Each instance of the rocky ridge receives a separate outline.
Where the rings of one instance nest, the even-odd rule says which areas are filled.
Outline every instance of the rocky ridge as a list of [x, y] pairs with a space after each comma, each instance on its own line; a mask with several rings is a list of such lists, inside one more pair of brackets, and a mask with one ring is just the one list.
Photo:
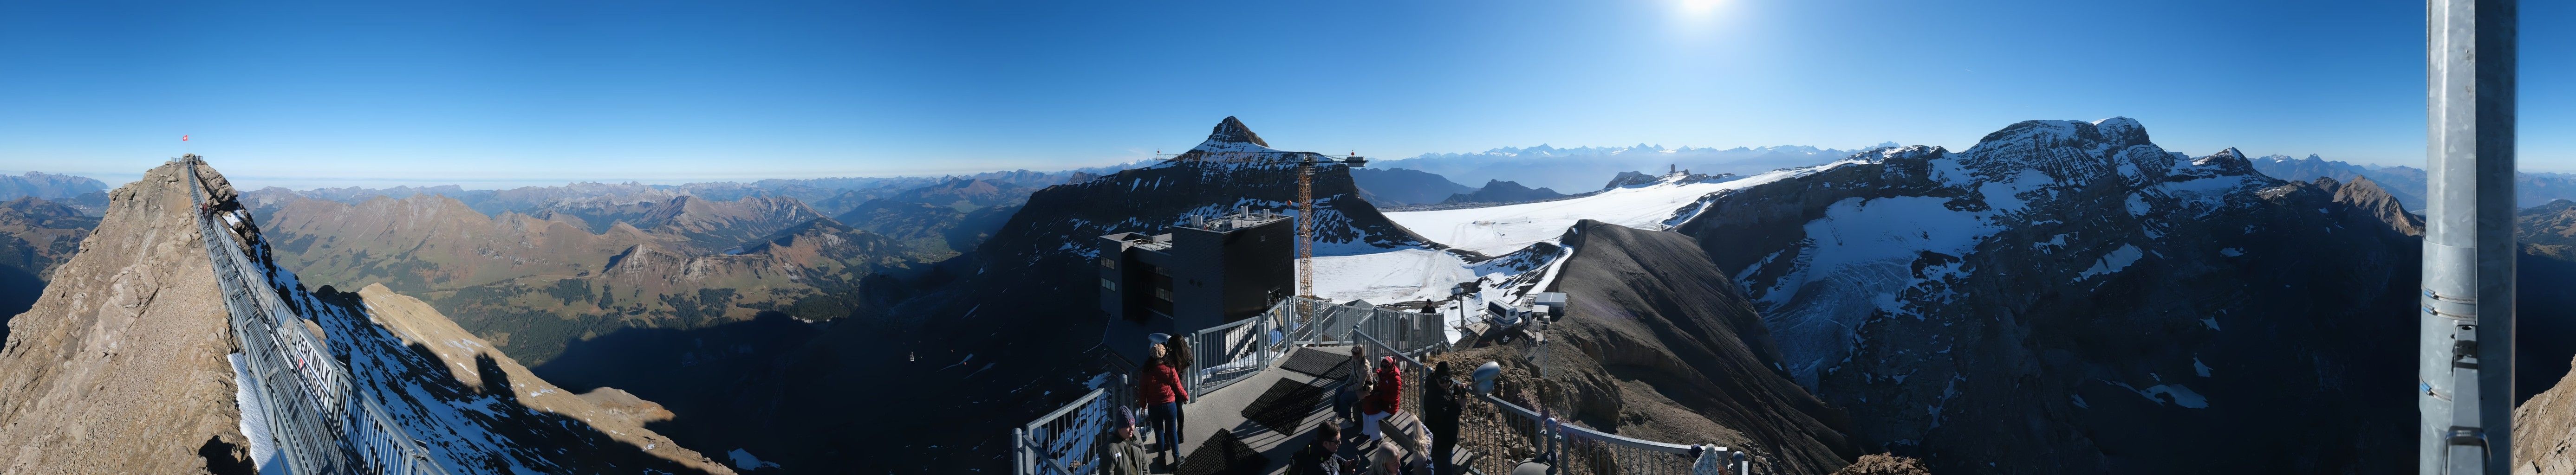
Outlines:
[[[1816, 173], [1709, 197], [1704, 212], [1678, 230], [1696, 236], [1721, 268], [1734, 269], [1780, 344], [1785, 370], [1824, 400], [1853, 414], [1853, 436], [1865, 449], [1921, 457], [1940, 471], [2038, 468], [2108, 473], [2206, 470], [2212, 467], [2306, 472], [2405, 466], [2385, 453], [2352, 451], [2366, 440], [2406, 437], [2408, 425], [2345, 416], [2412, 407], [2405, 396], [2349, 393], [2345, 388], [2405, 384], [2405, 379], [2358, 369], [2409, 364], [2383, 348], [2410, 345], [2415, 246], [2385, 193], [2366, 181], [2285, 182], [2261, 175], [2236, 149], [2197, 158], [2160, 149], [2135, 120], [2113, 118], [2095, 122], [2027, 121], [1996, 131], [1963, 153], [1922, 146], [1876, 149]], [[2297, 441], [2248, 435], [2247, 427], [2316, 427]], [[2201, 455], [2187, 458], [2146, 456], [2174, 449]]]
[[1473, 192], [1453, 194], [1441, 203], [1448, 204], [1482, 202], [1487, 203], [1508, 203], [1559, 198], [1567, 196], [1545, 187], [1532, 189], [1511, 181], [1492, 180]]
[[[1548, 324], [1549, 346], [1544, 350], [1483, 340], [1476, 347], [1432, 357], [1467, 369], [1487, 361], [1506, 363], [1506, 393], [1525, 403], [1543, 399], [1573, 424], [1642, 439], [1747, 448], [1761, 473], [1825, 473], [1843, 466], [1860, 453], [1845, 434], [1848, 418], [1773, 370], [1781, 360], [1752, 304], [1687, 236], [1586, 220], [1577, 223], [1560, 241], [1572, 250], [1548, 290], [1569, 294], [1568, 315]], [[1536, 379], [1528, 355], [1543, 351], [1548, 378]]]
[[[254, 451], [237, 404], [238, 376], [226, 356], [234, 350], [226, 310], [201, 239], [241, 239], [281, 297], [307, 319], [303, 326], [319, 334], [349, 371], [352, 395], [376, 399], [405, 431], [433, 449], [433, 457], [451, 473], [509, 472], [515, 470], [611, 472], [646, 470], [724, 473], [728, 471], [641, 428], [636, 417], [603, 412], [597, 405], [562, 401], [562, 413], [545, 393], [519, 394], [518, 388], [542, 389], [546, 383], [529, 376], [510, 382], [515, 365], [481, 354], [473, 366], [440, 357], [429, 346], [480, 343], [456, 339], [422, 340], [416, 332], [445, 322], [411, 302], [375, 300], [326, 288], [308, 292], [289, 272], [279, 270], [252, 220], [241, 215], [231, 186], [209, 167], [192, 178], [185, 163], [171, 162], [116, 190], [98, 229], [64, 265], [64, 275], [26, 317], [11, 321], [16, 330], [0, 350], [0, 428], [0, 473], [232, 473], [269, 458]], [[217, 209], [241, 224], [239, 235], [201, 236], [190, 197], [189, 179], [202, 179]], [[378, 316], [408, 323], [403, 331], [382, 326]], [[476, 372], [480, 379], [455, 377], [463, 372]]]

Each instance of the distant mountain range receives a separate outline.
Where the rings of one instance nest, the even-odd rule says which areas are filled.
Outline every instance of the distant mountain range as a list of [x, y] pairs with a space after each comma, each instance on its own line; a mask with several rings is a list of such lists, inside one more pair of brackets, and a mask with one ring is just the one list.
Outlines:
[[1438, 203], [1455, 194], [1475, 192], [1476, 188], [1459, 184], [1437, 174], [1417, 170], [1381, 167], [1377, 168], [1350, 168], [1351, 177], [1360, 190], [1360, 197], [1378, 206], [1393, 206]]
[[36, 172], [28, 172], [21, 175], [0, 175], [0, 201], [31, 197], [63, 204], [92, 217], [101, 215], [108, 201], [106, 183], [87, 177]]
[[1635, 146], [1558, 148], [1543, 144], [1532, 147], [1509, 147], [1469, 153], [1424, 154], [1416, 157], [1373, 162], [1373, 168], [1418, 170], [1438, 174], [1454, 182], [1473, 183], [1497, 180], [1514, 181], [1524, 186], [1562, 190], [1593, 190], [1622, 172], [1635, 171], [1659, 173], [1679, 168], [1707, 174], [1731, 173], [1745, 175], [1781, 168], [1817, 165], [1848, 157], [1859, 150], [1842, 150], [1793, 145], [1769, 147], [1703, 148], [1685, 147], [1668, 149], [1659, 145], [1639, 144]]
[[[2313, 154], [2301, 159], [2277, 154], [2254, 159], [2252, 164], [2266, 175], [2287, 180], [2309, 180], [2322, 176], [2347, 181], [2355, 177], [2366, 177], [2379, 184], [2409, 209], [2422, 211], [2427, 187], [2427, 173], [2422, 169], [2405, 166], [2368, 166], [2324, 159]], [[2515, 185], [2516, 207], [2532, 207], [2563, 199], [2576, 199], [2576, 174], [2544, 172], [2522, 172], [2517, 174]]]

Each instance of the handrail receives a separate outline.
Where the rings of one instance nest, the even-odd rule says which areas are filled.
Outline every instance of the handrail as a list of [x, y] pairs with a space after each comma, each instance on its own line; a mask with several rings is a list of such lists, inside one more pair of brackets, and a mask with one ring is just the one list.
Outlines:
[[[1130, 382], [1123, 374], [1117, 378], [1104, 380], [1102, 386], [1020, 427], [1013, 427], [1013, 470], [1016, 475], [1081, 475], [1098, 472], [1102, 460], [1096, 459], [1101, 436], [1115, 420], [1114, 410], [1133, 406], [1133, 397]], [[1068, 467], [1067, 459], [1077, 462]]]
[[[1493, 405], [1497, 412], [1516, 417], [1536, 427], [1536, 440], [1529, 442], [1551, 463], [1551, 473], [1609, 474], [1614, 473], [1698, 473], [1703, 464], [1729, 474], [1751, 474], [1751, 462], [1743, 451], [1715, 445], [1687, 445], [1637, 439], [1564, 423], [1545, 414], [1504, 401], [1491, 394], [1478, 393], [1475, 398]], [[1354, 339], [1397, 360], [1397, 364], [1416, 374], [1427, 373], [1430, 367], [1414, 357], [1411, 352], [1399, 351], [1364, 330], [1354, 328]], [[1410, 376], [1402, 391], [1408, 404], [1418, 404], [1419, 387], [1432, 382], [1421, 376]], [[1709, 455], [1722, 458], [1713, 462], [1701, 460]]]
[[1215, 392], [1242, 380], [1266, 368], [1275, 355], [1263, 341], [1268, 333], [1268, 318], [1254, 317], [1194, 332], [1188, 342], [1187, 348], [1191, 353], [1189, 373], [1186, 378], [1194, 396]]
[[349, 393], [352, 375], [303, 327], [289, 323], [301, 320], [292, 306], [278, 295], [269, 278], [252, 270], [263, 267], [252, 261], [230, 228], [216, 224], [217, 217], [204, 212], [207, 193], [193, 157], [187, 164], [192, 210], [218, 284], [224, 291], [229, 324], [244, 355], [244, 366], [257, 381], [245, 382], [271, 410], [265, 411], [270, 435], [285, 460], [287, 471], [300, 474], [357, 472], [405, 474], [420, 473], [443, 474], [445, 469], [430, 458], [428, 450], [389, 417], [375, 399]]
[[1045, 423], [1061, 417], [1085, 405], [1093, 400], [1103, 396], [1108, 388], [1096, 389], [1073, 401], [1025, 425], [1026, 428], [1034, 429]]

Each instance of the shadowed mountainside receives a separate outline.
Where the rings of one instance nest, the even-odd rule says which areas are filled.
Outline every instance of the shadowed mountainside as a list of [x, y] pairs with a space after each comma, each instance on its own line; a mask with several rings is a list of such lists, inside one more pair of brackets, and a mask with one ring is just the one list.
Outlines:
[[1689, 236], [1583, 220], [1565, 235], [1564, 246], [1574, 249], [1551, 290], [1569, 294], [1568, 314], [1548, 327], [1551, 348], [1544, 359], [1550, 377], [1535, 384], [1523, 345], [1484, 346], [1433, 357], [1464, 369], [1492, 360], [1508, 365], [1508, 380], [1547, 386], [1551, 404], [1572, 423], [1646, 440], [1686, 441], [1748, 448], [1761, 472], [1821, 474], [1842, 467], [1860, 453], [1844, 433], [1848, 418], [1774, 370], [1780, 358], [1752, 305]]

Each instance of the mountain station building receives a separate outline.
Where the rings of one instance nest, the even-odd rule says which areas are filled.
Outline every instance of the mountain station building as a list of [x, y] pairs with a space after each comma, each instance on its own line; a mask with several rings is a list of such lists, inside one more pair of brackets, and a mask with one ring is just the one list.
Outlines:
[[1118, 233], [1100, 236], [1097, 268], [1100, 274], [1100, 308], [1109, 315], [1150, 327], [1168, 326], [1177, 335], [1257, 316], [1294, 292], [1294, 221], [1287, 215], [1253, 211], [1247, 207], [1219, 217], [1192, 216], [1190, 225], [1172, 228], [1167, 234]]

